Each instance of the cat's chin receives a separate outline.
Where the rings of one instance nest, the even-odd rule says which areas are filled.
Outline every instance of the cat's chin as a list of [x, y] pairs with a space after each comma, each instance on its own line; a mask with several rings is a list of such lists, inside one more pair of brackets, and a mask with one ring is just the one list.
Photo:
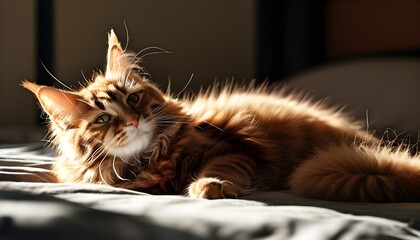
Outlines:
[[111, 148], [110, 154], [123, 158], [127, 158], [127, 160], [131, 159], [133, 156], [136, 157], [142, 152], [149, 147], [153, 137], [153, 124], [149, 123], [143, 123], [137, 128], [130, 126], [126, 127], [125, 131], [127, 132], [127, 139], [123, 142], [126, 143], [120, 146], [115, 146]]

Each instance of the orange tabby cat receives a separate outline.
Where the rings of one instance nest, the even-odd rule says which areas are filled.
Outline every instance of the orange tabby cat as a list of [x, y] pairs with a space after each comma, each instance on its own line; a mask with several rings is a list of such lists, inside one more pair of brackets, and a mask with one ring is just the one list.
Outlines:
[[84, 87], [77, 91], [65, 91], [28, 82], [23, 83], [24, 87], [35, 93], [50, 120], [50, 138], [60, 154], [52, 170], [60, 182], [105, 184], [157, 194], [180, 194], [187, 190], [190, 197], [211, 199], [242, 196], [256, 190], [290, 188], [296, 195], [320, 199], [354, 201], [420, 201], [420, 156], [410, 156], [406, 150], [390, 148], [353, 123], [341, 113], [291, 96], [286, 96], [278, 89], [271, 89], [265, 85], [257, 87], [235, 87], [231, 85], [216, 87], [193, 98], [177, 99], [164, 94], [147, 79], [139, 74], [138, 57], [123, 51], [115, 34], [110, 31], [106, 73], [99, 73]]

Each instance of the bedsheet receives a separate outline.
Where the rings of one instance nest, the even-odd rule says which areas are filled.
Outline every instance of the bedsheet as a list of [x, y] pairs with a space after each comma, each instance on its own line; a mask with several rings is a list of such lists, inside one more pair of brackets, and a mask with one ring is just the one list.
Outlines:
[[184, 196], [154, 195], [102, 185], [82, 184], [69, 184], [51, 183], [48, 167], [54, 162], [54, 151], [39, 144], [28, 144], [23, 146], [5, 146], [0, 149], [0, 239], [420, 239], [420, 203], [360, 203], [323, 201], [296, 197], [285, 191], [257, 192], [239, 199], [227, 199], [215, 200], [191, 199]]

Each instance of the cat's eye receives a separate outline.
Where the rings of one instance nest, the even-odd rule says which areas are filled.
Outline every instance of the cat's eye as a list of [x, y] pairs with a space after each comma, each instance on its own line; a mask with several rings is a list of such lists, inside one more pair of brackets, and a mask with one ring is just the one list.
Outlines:
[[137, 104], [139, 100], [139, 96], [137, 94], [133, 93], [129, 95], [127, 99], [127, 104], [131, 106], [133, 106]]
[[95, 123], [103, 124], [104, 123], [108, 123], [111, 119], [111, 115], [109, 114], [104, 114], [100, 115], [100, 116], [96, 118]]

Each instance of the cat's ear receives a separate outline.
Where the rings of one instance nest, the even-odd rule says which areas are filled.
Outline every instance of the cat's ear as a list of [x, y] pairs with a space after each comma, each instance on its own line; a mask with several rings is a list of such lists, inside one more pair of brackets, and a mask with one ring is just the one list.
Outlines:
[[131, 59], [124, 55], [124, 50], [122, 49], [117, 37], [114, 31], [111, 29], [110, 33], [108, 35], [108, 44], [107, 61], [107, 65], [105, 73], [106, 78], [112, 78], [116, 76], [120, 76], [125, 74], [130, 71], [130, 69], [132, 66]]
[[85, 108], [87, 104], [82, 102], [80, 96], [76, 94], [58, 89], [57, 88], [39, 85], [26, 81], [25, 80], [22, 84], [23, 87], [29, 90], [35, 94], [44, 110], [53, 120], [72, 119], [76, 119], [81, 117]]

